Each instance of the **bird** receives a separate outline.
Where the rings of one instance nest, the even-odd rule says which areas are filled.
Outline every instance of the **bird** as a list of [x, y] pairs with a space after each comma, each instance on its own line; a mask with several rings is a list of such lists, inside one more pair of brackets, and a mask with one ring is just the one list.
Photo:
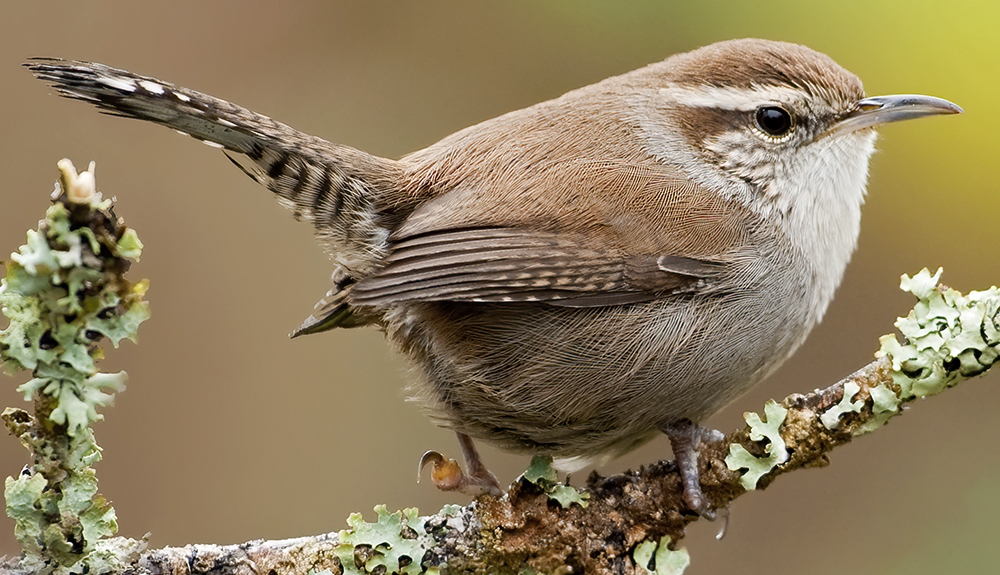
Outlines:
[[318, 138], [221, 99], [102, 64], [46, 58], [32, 59], [24, 65], [61, 95], [91, 103], [105, 113], [158, 123], [218, 148], [313, 230], [332, 260], [331, 289], [292, 337], [341, 328], [375, 326], [418, 369], [412, 390], [436, 423], [456, 432], [467, 470], [435, 450], [423, 454], [438, 488], [475, 495], [504, 493], [480, 457], [474, 441], [483, 440], [515, 453], [552, 455], [557, 469], [572, 471], [622, 455], [660, 434], [667, 434], [680, 473], [683, 499], [692, 512], [711, 518], [715, 511], [699, 484], [700, 446], [722, 435], [699, 424], [767, 377], [794, 352], [823, 317], [855, 249], [877, 126], [894, 121], [963, 111], [950, 101], [923, 95], [866, 96], [860, 79], [825, 55], [801, 45], [760, 39], [737, 39], [710, 44], [468, 127], [399, 159], [384, 158]]

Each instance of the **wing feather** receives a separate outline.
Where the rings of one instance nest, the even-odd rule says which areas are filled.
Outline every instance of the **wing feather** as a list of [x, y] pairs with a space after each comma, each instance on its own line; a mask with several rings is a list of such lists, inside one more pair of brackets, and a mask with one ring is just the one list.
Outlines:
[[[395, 245], [386, 267], [376, 274], [360, 282], [352, 292], [352, 302], [357, 305], [379, 305], [403, 301], [477, 301], [481, 302], [550, 301], [572, 300], [581, 306], [608, 305], [651, 300], [666, 291], [681, 288], [700, 279], [694, 264], [685, 272], [664, 272], [657, 266], [655, 257], [628, 258], [620, 254], [584, 247], [581, 237], [508, 228], [480, 230], [486, 239], [476, 239], [475, 231], [465, 230], [455, 233], [432, 234]], [[655, 272], [656, 282], [642, 281], [644, 274]]]
[[[725, 273], [728, 264], [747, 253], [745, 214], [735, 202], [723, 202], [661, 165], [641, 165], [607, 162], [581, 162], [560, 167], [557, 174], [543, 175], [534, 186], [488, 191], [461, 189], [441, 195], [418, 210], [390, 238], [390, 251], [380, 269], [354, 286], [350, 301], [357, 306], [379, 306], [408, 301], [453, 301], [496, 302], [541, 301], [569, 307], [607, 306], [641, 302], [696, 290], [713, 289]], [[563, 199], [573, 208], [544, 213], [541, 194]]]

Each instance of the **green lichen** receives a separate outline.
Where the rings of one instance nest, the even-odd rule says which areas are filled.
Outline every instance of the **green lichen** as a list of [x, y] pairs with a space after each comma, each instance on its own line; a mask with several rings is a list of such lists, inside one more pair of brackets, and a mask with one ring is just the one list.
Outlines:
[[845, 384], [843, 399], [820, 416], [828, 430], [838, 428], [840, 415], [850, 412], [858, 413], [868, 404], [874, 417], [852, 430], [855, 436], [875, 431], [899, 411], [899, 407], [903, 402], [936, 394], [964, 379], [981, 374], [992, 366], [1000, 356], [1000, 291], [996, 286], [984, 291], [973, 291], [967, 295], [939, 284], [942, 269], [932, 275], [926, 268], [912, 277], [903, 274], [900, 287], [915, 296], [918, 301], [907, 317], [898, 319], [895, 324], [905, 338], [902, 343], [893, 335], [882, 336], [876, 357], [889, 356], [892, 362], [893, 387], [882, 383], [869, 390], [870, 400], [853, 400], [861, 388], [852, 381]]
[[562, 508], [568, 508], [575, 503], [585, 508], [589, 505], [588, 501], [590, 494], [586, 492], [582, 492], [570, 486], [559, 483], [557, 473], [552, 466], [553, 459], [548, 456], [534, 456], [528, 468], [520, 478], [539, 487], [551, 499], [559, 503]]
[[973, 291], [967, 295], [938, 284], [942, 272], [940, 268], [933, 276], [926, 268], [913, 277], [902, 276], [900, 288], [917, 296], [918, 302], [908, 316], [897, 320], [896, 325], [904, 337], [904, 342], [899, 342], [893, 334], [880, 337], [881, 348], [876, 357], [888, 356], [892, 359], [894, 383], [899, 387], [898, 399], [906, 400], [934, 395], [966, 378], [981, 374], [995, 363], [1000, 355], [1000, 289], [994, 286], [984, 291]]
[[766, 457], [756, 457], [740, 444], [735, 443], [730, 445], [730, 453], [724, 458], [728, 468], [733, 471], [746, 469], [740, 479], [741, 485], [747, 490], [755, 489], [760, 478], [789, 459], [785, 443], [779, 432], [781, 426], [787, 414], [787, 409], [770, 399], [764, 406], [766, 421], [762, 420], [758, 414], [751, 412], [744, 413], [744, 417], [751, 430], [750, 439], [754, 441], [768, 440], [769, 444], [765, 447]]
[[638, 568], [640, 573], [656, 575], [682, 575], [690, 563], [690, 557], [686, 549], [673, 550], [669, 548], [670, 536], [664, 536], [658, 544], [653, 541], [644, 541], [637, 546], [633, 552], [633, 559]]
[[60, 186], [38, 229], [28, 231], [26, 243], [5, 263], [6, 275], [0, 283], [0, 309], [10, 322], [0, 333], [0, 358], [7, 372], [32, 371], [32, 379], [17, 388], [35, 407], [35, 414], [11, 407], [1, 416], [9, 431], [30, 451], [33, 461], [16, 478], [8, 477], [5, 482], [6, 513], [15, 521], [15, 534], [24, 551], [22, 566], [39, 573], [105, 573], [127, 555], [118, 548], [124, 542], [134, 550], [143, 544], [129, 540], [101, 541], [118, 530], [114, 509], [99, 493], [93, 466], [102, 456], [89, 425], [103, 418], [98, 410], [113, 403], [115, 394], [124, 390], [125, 373], [99, 373], [95, 362], [104, 356], [97, 342], [106, 337], [116, 348], [122, 339], [135, 340], [137, 326], [149, 316], [148, 305], [142, 300], [147, 283], [132, 284], [124, 278], [130, 259], [137, 259], [142, 251], [138, 237], [113, 215], [110, 200], [104, 200], [95, 188], [93, 169], [79, 174], [67, 159], [60, 162]]
[[826, 428], [831, 430], [836, 429], [839, 425], [839, 417], [844, 414], [849, 413], [859, 413], [865, 405], [865, 401], [862, 400], [852, 401], [861, 389], [857, 383], [849, 380], [844, 386], [842, 398], [840, 402], [828, 409], [820, 416], [821, 422]]
[[872, 401], [872, 407], [874, 418], [859, 427], [854, 433], [855, 436], [871, 432], [881, 427], [890, 418], [898, 412], [901, 401], [893, 390], [883, 383], [869, 390]]
[[339, 537], [340, 543], [336, 551], [345, 574], [357, 575], [373, 573], [378, 569], [388, 574], [410, 575], [424, 573], [421, 563], [426, 552], [434, 542], [424, 527], [425, 518], [419, 517], [416, 507], [390, 513], [384, 504], [374, 507], [377, 517], [376, 523], [366, 523], [360, 513], [351, 514], [347, 521], [351, 528], [340, 532]]

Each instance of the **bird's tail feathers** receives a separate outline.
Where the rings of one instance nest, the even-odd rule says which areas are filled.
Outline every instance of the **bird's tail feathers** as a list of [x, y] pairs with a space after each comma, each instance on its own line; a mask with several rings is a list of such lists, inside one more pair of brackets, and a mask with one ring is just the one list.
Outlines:
[[388, 236], [386, 199], [393, 191], [399, 166], [395, 161], [374, 156], [353, 148], [331, 143], [224, 100], [148, 77], [96, 63], [36, 57], [25, 64], [36, 77], [53, 85], [59, 95], [92, 103], [104, 113], [155, 122], [226, 151], [229, 158], [251, 177], [275, 193], [281, 203], [290, 209], [296, 217], [312, 223], [322, 242], [345, 267], [361, 272], [377, 262]]

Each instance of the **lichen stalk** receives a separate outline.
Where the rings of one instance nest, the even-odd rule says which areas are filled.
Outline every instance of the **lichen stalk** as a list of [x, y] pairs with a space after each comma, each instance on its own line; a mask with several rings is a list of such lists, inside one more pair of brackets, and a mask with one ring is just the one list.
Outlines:
[[52, 202], [37, 230], [29, 230], [26, 243], [5, 264], [6, 274], [0, 283], [0, 310], [10, 323], [0, 333], [0, 360], [8, 373], [31, 371], [32, 378], [17, 388], [33, 406], [33, 413], [8, 407], [1, 416], [7, 428], [30, 452], [31, 460], [18, 475], [5, 480], [6, 511], [15, 523], [15, 534], [23, 549], [21, 566], [41, 574], [112, 572], [122, 551], [119, 540], [114, 550], [101, 542], [117, 531], [116, 513], [99, 491], [93, 464], [102, 458], [90, 425], [104, 417], [97, 411], [112, 404], [115, 394], [124, 390], [126, 373], [101, 373], [95, 363], [104, 356], [99, 342], [106, 338], [115, 348], [125, 338], [135, 341], [138, 325], [150, 316], [147, 302], [142, 301], [148, 282], [130, 283], [124, 274], [141, 254], [142, 245], [137, 236], [113, 212], [111, 200], [105, 200], [96, 189], [93, 162], [88, 170], [78, 174], [71, 161], [59, 161], [60, 181], [52, 195]]

